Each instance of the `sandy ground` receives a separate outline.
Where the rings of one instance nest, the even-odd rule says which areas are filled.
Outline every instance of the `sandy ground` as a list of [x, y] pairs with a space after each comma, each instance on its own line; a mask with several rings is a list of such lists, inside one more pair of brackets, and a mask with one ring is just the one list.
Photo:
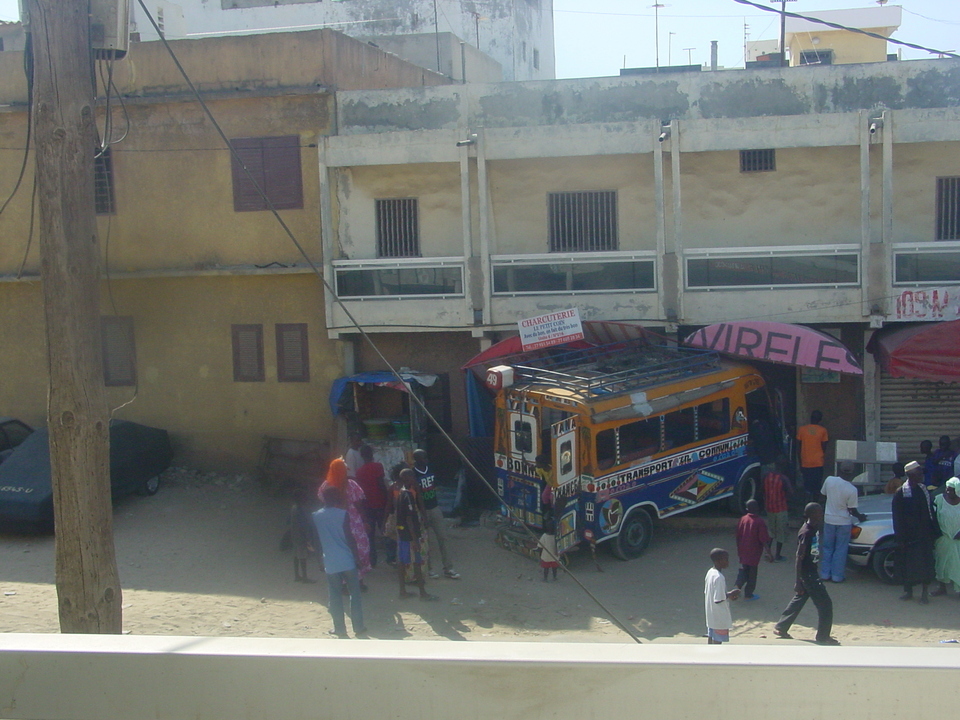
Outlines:
[[[313, 564], [310, 572], [322, 582], [310, 585], [293, 582], [292, 556], [280, 550], [279, 541], [286, 524], [287, 503], [262, 491], [251, 479], [169, 472], [158, 496], [126, 498], [115, 509], [115, 536], [123, 593], [124, 633], [154, 635], [320, 637], [332, 626], [326, 608], [326, 584]], [[543, 584], [537, 563], [496, 547], [494, 529], [480, 526], [450, 529], [452, 549], [462, 580], [432, 580], [427, 588], [442, 598], [437, 604], [398, 599], [395, 571], [383, 564], [367, 576], [370, 589], [362, 599], [371, 638], [413, 639], [631, 642], [629, 638], [570, 577]], [[715, 545], [733, 549], [733, 518], [712, 520], [719, 527], [691, 529], [688, 521], [662, 523], [648, 552], [638, 560], [624, 563], [601, 551], [598, 555], [603, 572], [598, 572], [587, 552], [574, 555], [570, 566], [587, 588], [645, 642], [703, 643], [703, 577], [709, 565], [708, 553]], [[946, 639], [960, 639], [960, 601], [954, 596], [933, 599], [929, 606], [897, 601], [898, 589], [881, 584], [871, 573], [851, 569], [845, 584], [828, 586], [835, 605], [835, 635], [843, 644], [933, 646]], [[58, 632], [52, 537], [0, 536], [0, 632]], [[805, 643], [813, 639], [816, 614], [811, 602], [802, 613], [789, 641], [772, 638], [772, 626], [792, 594], [793, 566], [790, 562], [761, 565], [757, 601], [734, 603], [734, 643]], [[727, 570], [728, 584], [732, 585], [736, 567]]]

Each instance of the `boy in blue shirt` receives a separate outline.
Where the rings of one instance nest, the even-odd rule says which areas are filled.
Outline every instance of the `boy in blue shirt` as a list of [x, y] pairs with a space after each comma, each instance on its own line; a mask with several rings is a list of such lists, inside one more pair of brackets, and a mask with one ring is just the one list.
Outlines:
[[348, 637], [345, 625], [344, 606], [341, 588], [345, 581], [350, 595], [352, 627], [356, 636], [366, 634], [361, 603], [361, 591], [358, 572], [358, 555], [357, 548], [349, 527], [349, 519], [343, 494], [339, 488], [327, 486], [323, 491], [324, 507], [313, 514], [313, 520], [316, 527], [322, 551], [322, 565], [328, 581], [328, 606], [334, 625], [329, 634], [342, 638]]

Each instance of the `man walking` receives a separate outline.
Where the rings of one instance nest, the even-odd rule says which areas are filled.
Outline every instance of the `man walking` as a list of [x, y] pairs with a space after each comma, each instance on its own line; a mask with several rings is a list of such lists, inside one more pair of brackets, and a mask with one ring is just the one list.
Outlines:
[[855, 475], [855, 465], [849, 461], [842, 461], [839, 467], [839, 476], [832, 475], [826, 478], [820, 492], [826, 499], [820, 549], [820, 579], [840, 583], [844, 581], [848, 548], [851, 538], [852, 516], [863, 522], [867, 517], [858, 511], [858, 495], [856, 487], [850, 481]]
[[774, 634], [781, 638], [791, 638], [789, 630], [809, 598], [813, 600], [818, 612], [818, 624], [816, 636], [817, 645], [840, 645], [838, 641], [830, 636], [833, 620], [833, 611], [832, 602], [818, 573], [816, 564], [819, 554], [817, 534], [822, 522], [823, 508], [817, 503], [808, 503], [804, 510], [805, 523], [798, 534], [798, 546], [796, 560], [795, 594], [781, 616], [774, 629]]
[[754, 594], [761, 555], [769, 562], [774, 561], [771, 552], [771, 539], [765, 521], [760, 515], [760, 509], [758, 501], [754, 499], [749, 499], [746, 504], [747, 512], [739, 521], [736, 533], [736, 543], [740, 566], [735, 586], [743, 591], [745, 600], [750, 601], [759, 599], [759, 595]]
[[[421, 449], [416, 449], [413, 454], [415, 471], [425, 512], [424, 522], [427, 530], [432, 529], [436, 538], [440, 553], [444, 576], [451, 579], [459, 579], [460, 575], [454, 569], [448, 553], [447, 540], [443, 520], [443, 515], [438, 502], [437, 496], [435, 475], [429, 466], [427, 452]], [[432, 553], [428, 553], [427, 558], [429, 578], [438, 578], [439, 574], [432, 570]]]

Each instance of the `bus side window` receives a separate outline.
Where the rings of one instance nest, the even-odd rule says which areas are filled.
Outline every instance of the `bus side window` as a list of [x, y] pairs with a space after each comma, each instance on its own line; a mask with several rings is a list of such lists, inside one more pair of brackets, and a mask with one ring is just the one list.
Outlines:
[[607, 429], [596, 434], [596, 456], [598, 469], [606, 469], [611, 467], [615, 464], [616, 458], [616, 438], [614, 429]]
[[660, 418], [650, 418], [622, 425], [618, 430], [619, 434], [619, 459], [620, 463], [656, 454], [660, 449]]
[[700, 404], [697, 408], [697, 420], [698, 440], [704, 440], [728, 433], [730, 428], [729, 398], [723, 398], [709, 403]]
[[669, 413], [664, 416], [666, 445], [665, 449], [684, 446], [695, 441], [695, 409], [691, 407]]

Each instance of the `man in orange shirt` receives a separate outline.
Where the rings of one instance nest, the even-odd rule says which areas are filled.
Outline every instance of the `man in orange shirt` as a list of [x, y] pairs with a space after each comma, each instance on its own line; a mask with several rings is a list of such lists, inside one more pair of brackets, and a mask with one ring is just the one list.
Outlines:
[[825, 449], [828, 438], [827, 430], [820, 424], [822, 420], [822, 413], [818, 410], [814, 410], [811, 414], [810, 423], [799, 428], [797, 433], [801, 470], [805, 490], [810, 497], [816, 499], [823, 484], [823, 478]]

